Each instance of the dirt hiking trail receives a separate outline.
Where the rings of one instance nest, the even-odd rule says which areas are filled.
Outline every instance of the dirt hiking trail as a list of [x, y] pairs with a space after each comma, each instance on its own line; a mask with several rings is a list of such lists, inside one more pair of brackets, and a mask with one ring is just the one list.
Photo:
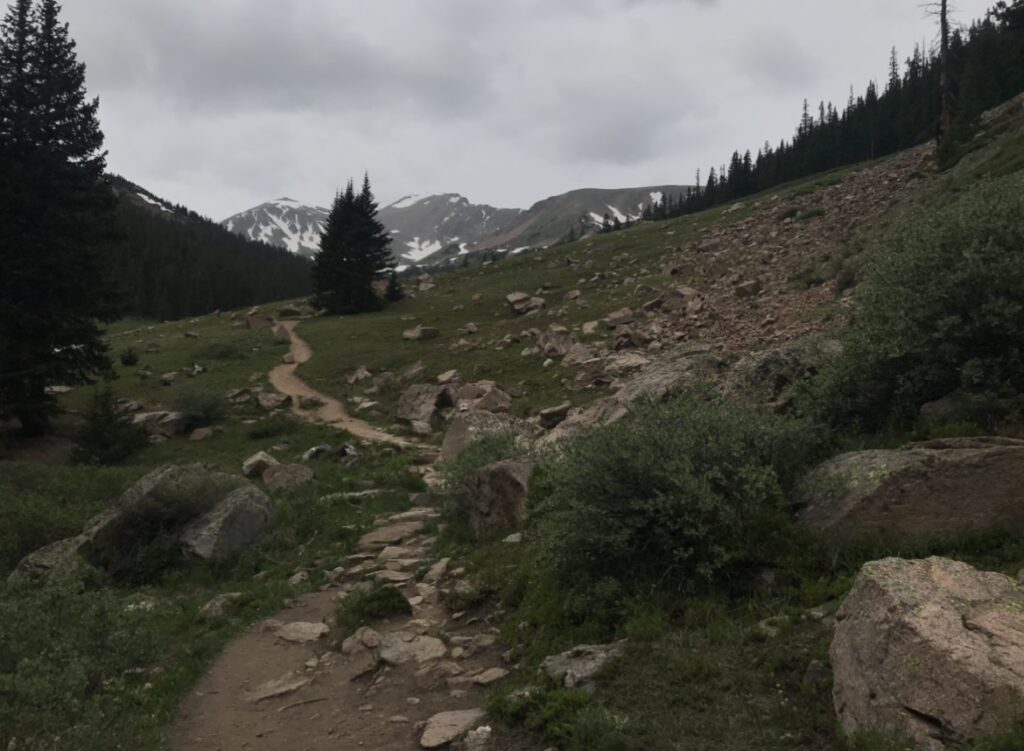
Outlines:
[[[293, 411], [302, 419], [327, 425], [347, 431], [356, 437], [370, 442], [385, 443], [404, 448], [413, 448], [419, 445], [412, 442], [378, 429], [365, 422], [349, 415], [340, 401], [332, 398], [312, 388], [298, 376], [297, 370], [300, 365], [309, 361], [313, 355], [312, 347], [294, 331], [300, 321], [286, 321], [279, 324], [288, 330], [291, 341], [290, 350], [294, 363], [277, 365], [269, 374], [270, 383], [281, 393], [291, 397], [293, 401]], [[312, 409], [303, 409], [300, 403], [303, 399], [319, 401], [322, 405]]]
[[[439, 513], [432, 508], [419, 508], [379, 520], [376, 527], [361, 538], [357, 553], [344, 560], [345, 576], [321, 590], [300, 597], [275, 617], [254, 625], [227, 648], [183, 703], [169, 735], [170, 748], [176, 751], [344, 751], [351, 749], [389, 751], [449, 747], [449, 741], [487, 724], [480, 711], [487, 689], [508, 674], [497, 645], [497, 630], [488, 616], [474, 617], [449, 612], [443, 603], [444, 594], [467, 586], [460, 570], [450, 571], [448, 560], [432, 562], [426, 557], [433, 540], [427, 530]], [[339, 646], [335, 633], [327, 633], [337, 604], [369, 578], [393, 584], [409, 599], [413, 614], [362, 629]], [[490, 751], [511, 751], [525, 748], [494, 737], [484, 746]], [[419, 582], [411, 572], [428, 565], [432, 568]]]

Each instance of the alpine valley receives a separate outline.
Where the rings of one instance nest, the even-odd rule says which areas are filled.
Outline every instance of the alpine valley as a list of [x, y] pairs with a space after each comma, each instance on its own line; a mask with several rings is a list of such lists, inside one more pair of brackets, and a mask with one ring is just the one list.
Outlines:
[[[479, 251], [514, 254], [527, 249], [551, 246], [570, 236], [580, 236], [600, 228], [606, 220], [623, 224], [641, 219], [645, 209], [686, 194], [687, 186], [670, 185], [620, 189], [580, 189], [542, 200], [527, 210], [502, 208], [472, 203], [467, 197], [452, 193], [405, 197], [381, 209], [378, 217], [393, 236], [392, 250], [400, 266], [434, 267], [452, 263], [460, 257]], [[316, 253], [328, 213], [326, 208], [304, 204], [290, 198], [278, 198], [224, 219], [222, 226], [248, 239], [269, 243], [308, 257]]]

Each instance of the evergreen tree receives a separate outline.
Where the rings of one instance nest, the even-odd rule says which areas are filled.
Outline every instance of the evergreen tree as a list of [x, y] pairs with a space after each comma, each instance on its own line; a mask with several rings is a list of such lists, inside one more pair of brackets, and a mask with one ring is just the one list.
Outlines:
[[393, 264], [390, 253], [390, 237], [377, 216], [378, 206], [366, 175], [361, 193], [356, 195], [351, 180], [343, 194], [337, 195], [328, 218], [320, 249], [314, 260], [313, 278], [314, 304], [332, 314], [356, 314], [379, 309], [382, 304], [373, 285], [391, 271]]
[[16, 416], [27, 434], [38, 435], [47, 431], [54, 404], [46, 389], [54, 384], [81, 385], [110, 367], [99, 323], [113, 321], [119, 312], [108, 276], [108, 257], [113, 237], [114, 196], [104, 176], [103, 136], [97, 119], [98, 101], [86, 99], [84, 64], [78, 62], [68, 26], [60, 22], [61, 7], [56, 0], [44, 0], [36, 7], [28, 0], [18, 0], [5, 17], [0, 35], [0, 229], [5, 268], [0, 278], [0, 414]]

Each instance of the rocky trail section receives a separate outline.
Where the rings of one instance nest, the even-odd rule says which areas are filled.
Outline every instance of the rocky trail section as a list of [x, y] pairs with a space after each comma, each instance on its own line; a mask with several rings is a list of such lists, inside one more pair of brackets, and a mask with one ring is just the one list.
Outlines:
[[[170, 748], [182, 751], [277, 751], [284, 749], [311, 751], [363, 748], [384, 751], [448, 747], [468, 732], [478, 744], [465, 747], [497, 751], [511, 747], [490, 741], [481, 709], [487, 689], [510, 672], [497, 647], [497, 629], [488, 615], [474, 617], [449, 611], [443, 603], [451, 593], [464, 593], [470, 586], [461, 569], [450, 570], [449, 560], [432, 561], [427, 554], [433, 539], [428, 529], [439, 513], [431, 508], [418, 508], [379, 520], [378, 525], [361, 538], [358, 551], [340, 563], [328, 586], [295, 599], [278, 615], [255, 625], [230, 645], [182, 704], [179, 717], [169, 733]], [[339, 602], [375, 581], [395, 586], [409, 601], [412, 615], [362, 628], [339, 644], [333, 616]]]
[[314, 356], [310, 345], [295, 332], [299, 321], [285, 321], [279, 325], [289, 335], [290, 351], [284, 362], [272, 370], [269, 376], [270, 383], [282, 394], [291, 398], [295, 415], [305, 420], [345, 430], [356, 437], [370, 442], [385, 443], [404, 448], [414, 448], [415, 444], [374, 427], [363, 421], [349, 415], [340, 402], [312, 388], [297, 375], [298, 366], [309, 361]]

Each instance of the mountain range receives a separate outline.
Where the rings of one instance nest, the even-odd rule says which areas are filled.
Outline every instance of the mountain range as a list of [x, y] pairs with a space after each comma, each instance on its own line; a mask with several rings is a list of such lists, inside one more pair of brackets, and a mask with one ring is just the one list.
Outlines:
[[[405, 197], [381, 209], [378, 216], [393, 237], [393, 254], [400, 266], [438, 266], [477, 251], [517, 252], [527, 248], [545, 247], [558, 242], [572, 231], [578, 236], [600, 229], [606, 215], [623, 223], [641, 218], [645, 208], [662, 201], [665, 196], [685, 193], [687, 186], [668, 185], [621, 189], [582, 189], [544, 199], [528, 209], [508, 209], [473, 203], [461, 194], [439, 194]], [[249, 239], [269, 243], [305, 256], [316, 254], [329, 209], [302, 203], [290, 198], [280, 198], [236, 214], [221, 223], [226, 229]]]

